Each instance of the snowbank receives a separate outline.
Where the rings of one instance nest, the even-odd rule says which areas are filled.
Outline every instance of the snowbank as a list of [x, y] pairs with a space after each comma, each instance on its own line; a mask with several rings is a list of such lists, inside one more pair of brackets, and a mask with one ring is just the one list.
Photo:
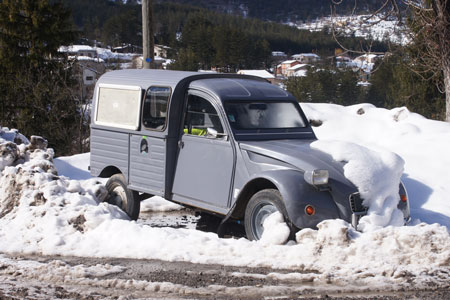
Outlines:
[[315, 120], [321, 126], [313, 128], [318, 138], [324, 140], [337, 140], [352, 143], [356, 143], [374, 151], [379, 152], [383, 150], [395, 153], [404, 160], [404, 173], [401, 179], [405, 185], [409, 196], [411, 211], [411, 216], [415, 222], [438, 223], [450, 227], [450, 201], [448, 201], [450, 193], [450, 179], [447, 168], [450, 164], [450, 123], [429, 120], [415, 113], [410, 113], [406, 107], [389, 110], [376, 107], [370, 104], [362, 104], [345, 107], [331, 104], [312, 104], [302, 103], [301, 106], [310, 120]]

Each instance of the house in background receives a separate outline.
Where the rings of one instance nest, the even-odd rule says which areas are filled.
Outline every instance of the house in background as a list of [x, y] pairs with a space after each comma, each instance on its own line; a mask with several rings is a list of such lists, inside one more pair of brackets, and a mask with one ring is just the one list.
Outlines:
[[156, 57], [167, 58], [168, 56], [168, 50], [169, 52], [171, 48], [167, 46], [161, 45], [155, 45], [154, 48], [154, 56]]
[[367, 82], [370, 80], [370, 76], [375, 65], [376, 61], [377, 61], [383, 57], [383, 55], [369, 54], [365, 54], [355, 58], [352, 62], [352, 67], [353, 71], [358, 72], [359, 72], [360, 76], [360, 80], [363, 82]]
[[112, 51], [116, 53], [142, 53], [142, 47], [130, 44], [124, 44], [121, 46], [112, 48]]
[[265, 70], [239, 70], [236, 74], [247, 75], [255, 76], [263, 78], [267, 80], [273, 84], [275, 84], [276, 79], [274, 75]]
[[287, 69], [286, 76], [289, 77], [295, 76], [299, 77], [306, 76], [307, 68], [310, 65], [306, 64], [297, 64]]
[[286, 53], [281, 51], [272, 51], [272, 58], [276, 60], [278, 59], [285, 60], [287, 57]]
[[96, 58], [98, 57], [97, 50], [94, 48], [90, 46], [86, 45], [72, 45], [70, 46], [62, 46], [59, 48], [59, 52], [63, 52], [67, 53], [68, 56], [81, 56], [85, 57]]
[[282, 62], [278, 65], [276, 71], [276, 76], [279, 76], [288, 77], [288, 69], [296, 65], [300, 64], [300, 62], [296, 60], [287, 60]]
[[[134, 69], [142, 69], [143, 67], [143, 56], [141, 55], [137, 55], [132, 58], [131, 68]], [[155, 56], [154, 59], [154, 63], [153, 61], [154, 68], [159, 69], [165, 69], [165, 65], [167, 65], [167, 61], [171, 61], [158, 56]]]
[[312, 64], [319, 61], [321, 57], [316, 54], [312, 53], [303, 53], [301, 54], [296, 54], [292, 56], [292, 59], [297, 61], [303, 64]]
[[341, 68], [352, 67], [352, 60], [349, 56], [345, 55], [340, 55], [335, 57], [336, 63], [336, 67]]

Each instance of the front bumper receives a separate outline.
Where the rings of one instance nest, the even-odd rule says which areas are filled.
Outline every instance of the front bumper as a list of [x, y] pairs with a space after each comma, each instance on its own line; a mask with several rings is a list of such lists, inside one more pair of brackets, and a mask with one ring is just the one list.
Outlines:
[[[368, 208], [362, 204], [363, 200], [358, 192], [357, 192], [350, 195], [349, 198], [350, 207], [352, 212], [351, 219], [351, 224], [356, 230], [359, 222], [359, 221], [363, 216], [367, 214]], [[399, 201], [398, 207], [402, 212], [404, 216], [404, 225], [409, 224], [411, 220], [409, 206], [409, 199], [405, 202]], [[407, 191], [403, 188], [400, 192]]]

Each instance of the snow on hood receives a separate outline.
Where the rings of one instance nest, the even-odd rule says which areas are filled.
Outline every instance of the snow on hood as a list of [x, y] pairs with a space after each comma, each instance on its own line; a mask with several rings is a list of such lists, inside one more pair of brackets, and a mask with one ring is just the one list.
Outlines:
[[330, 178], [333, 178], [344, 183], [348, 181], [343, 175], [342, 164], [336, 161], [328, 154], [311, 148], [310, 145], [314, 140], [304, 139], [306, 140], [293, 139], [291, 140], [252, 141], [243, 141], [239, 143], [241, 149], [276, 159], [276, 160], [285, 162], [302, 170], [326, 169], [329, 170]]
[[368, 214], [362, 217], [357, 228], [363, 231], [368, 231], [377, 229], [391, 225], [396, 226], [404, 225], [403, 214], [397, 207], [400, 200], [399, 195], [399, 191], [400, 179], [403, 172], [404, 162], [402, 158], [394, 153], [381, 149], [375, 151], [353, 143], [338, 141], [319, 140], [312, 143], [311, 147], [329, 154], [337, 161], [344, 162], [344, 175], [357, 187], [360, 194], [364, 200], [363, 203], [368, 209]]
[[[22, 151], [25, 155], [22, 163], [15, 161], [1, 172], [0, 185], [0, 252], [13, 253], [35, 253], [47, 255], [65, 255], [99, 257], [118, 257], [156, 259], [200, 263], [211, 263], [240, 266], [287, 268], [299, 273], [316, 284], [334, 282], [341, 284], [387, 286], [394, 289], [414, 285], [418, 288], [431, 285], [442, 286], [448, 284], [450, 258], [450, 236], [446, 227], [439, 224], [396, 227], [391, 226], [364, 233], [357, 232], [347, 223], [341, 220], [328, 220], [318, 224], [318, 230], [305, 229], [296, 234], [296, 242], [291, 241], [284, 245], [273, 245], [279, 242], [251, 242], [245, 239], [219, 239], [216, 234], [189, 229], [155, 228], [128, 220], [127, 215], [114, 206], [101, 202], [105, 195], [105, 188], [94, 179], [80, 181], [58, 176], [53, 163], [53, 151], [44, 147], [33, 149], [33, 142]], [[283, 223], [274, 216], [273, 223], [280, 226], [278, 232], [283, 232]]]

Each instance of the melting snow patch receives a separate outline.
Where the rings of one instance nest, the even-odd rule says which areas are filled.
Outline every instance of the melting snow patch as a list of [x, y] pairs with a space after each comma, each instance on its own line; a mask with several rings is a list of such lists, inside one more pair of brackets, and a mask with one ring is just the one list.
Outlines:
[[183, 206], [174, 203], [166, 200], [163, 198], [158, 196], [154, 196], [141, 202], [140, 212], [165, 212], [179, 210], [183, 209]]

